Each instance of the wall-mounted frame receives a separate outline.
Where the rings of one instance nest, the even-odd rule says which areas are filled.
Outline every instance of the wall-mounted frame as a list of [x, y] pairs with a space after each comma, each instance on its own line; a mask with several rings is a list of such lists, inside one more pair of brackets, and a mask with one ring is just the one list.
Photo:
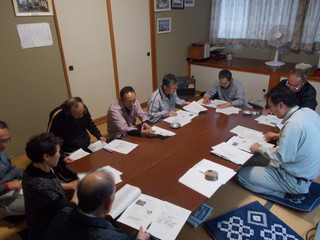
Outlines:
[[52, 0], [12, 0], [14, 8], [15, 14], [17, 16], [44, 16], [53, 15], [53, 13]]
[[172, 9], [184, 9], [184, 0], [171, 0], [172, 3], [171, 6]]
[[194, 7], [195, 1], [196, 0], [184, 0], [184, 6], [187, 7]]
[[167, 33], [171, 32], [171, 18], [158, 18], [157, 21], [157, 32], [158, 34]]
[[154, 4], [155, 12], [168, 11], [172, 10], [171, 9], [171, 0], [154, 0]]

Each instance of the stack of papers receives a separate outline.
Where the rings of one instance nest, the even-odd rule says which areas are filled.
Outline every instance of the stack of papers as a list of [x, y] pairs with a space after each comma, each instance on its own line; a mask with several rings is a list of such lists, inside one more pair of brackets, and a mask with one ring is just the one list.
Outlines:
[[204, 106], [215, 108], [219, 105], [226, 103], [226, 101], [222, 100], [214, 99], [216, 100], [211, 100], [209, 104], [205, 104], [203, 103], [203, 99], [201, 99], [197, 101], [198, 103]]
[[[213, 162], [206, 159], [203, 159], [198, 163], [186, 172], [179, 180], [179, 182], [200, 193], [208, 198], [210, 198], [218, 189], [221, 186], [231, 179], [236, 173], [235, 171], [229, 168]], [[218, 172], [218, 180], [214, 181], [206, 180], [204, 173], [208, 170], [213, 170]]]
[[164, 121], [170, 123], [175, 122], [179, 122], [181, 125], [181, 127], [191, 122], [192, 119], [197, 116], [197, 114], [188, 112], [183, 110], [180, 110], [176, 112], [177, 114], [177, 116], [173, 117], [169, 117], [164, 119]]
[[274, 115], [270, 114], [267, 115], [262, 115], [255, 119], [255, 120], [259, 122], [257, 123], [268, 125], [274, 127], [279, 127], [277, 128], [281, 129], [283, 125], [281, 122], [282, 122], [282, 119], [280, 119]]
[[[256, 142], [250, 139], [243, 138], [238, 136], [232, 136], [227, 142], [228, 144], [238, 148], [242, 150], [250, 153], [250, 147]], [[260, 143], [262, 146], [271, 148], [275, 146], [274, 145], [270, 143], [264, 141]]]
[[[272, 147], [275, 145], [266, 142], [264, 135], [261, 131], [254, 130], [249, 128], [238, 125], [238, 126], [229, 131], [236, 134], [240, 137], [247, 140], [251, 140], [254, 143], [258, 143], [261, 145], [268, 147]], [[250, 147], [252, 145], [251, 143]]]
[[244, 151], [235, 146], [225, 142], [223, 142], [211, 148], [214, 149], [210, 152], [218, 156], [235, 163], [238, 164], [243, 165], [247, 160], [253, 156], [253, 154], [249, 152]]
[[[98, 169], [95, 171], [106, 171], [111, 172], [114, 178], [115, 182], [115, 184], [117, 184], [121, 182], [122, 182], [121, 176], [122, 174], [123, 173], [114, 168], [108, 165], [109, 166], [105, 166]], [[80, 182], [88, 173], [78, 173], [77, 176]]]
[[81, 148], [76, 151], [69, 155], [70, 159], [75, 160], [77, 160], [90, 154], [91, 153], [89, 153], [85, 151]]
[[194, 101], [189, 104], [183, 107], [183, 109], [193, 113], [198, 114], [202, 111], [207, 111], [207, 108], [204, 107], [199, 104], [198, 102]]
[[236, 108], [236, 107], [231, 106], [226, 108], [220, 109], [218, 109], [217, 107], [216, 112], [221, 113], [228, 115], [233, 114], [240, 114], [238, 113], [242, 110], [240, 108]]
[[113, 218], [123, 211], [122, 209], [126, 209], [120, 217], [118, 221], [138, 230], [142, 226], [144, 230], [159, 239], [175, 239], [189, 216], [191, 211], [170, 203], [141, 193], [139, 188], [130, 185], [126, 185], [116, 193], [114, 204], [110, 213]]
[[114, 140], [108, 144], [106, 144], [103, 148], [107, 150], [108, 151], [115, 151], [123, 154], [127, 154], [132, 151], [132, 150], [138, 146], [138, 144], [136, 144], [129, 142], [121, 140], [116, 139]]
[[156, 126], [154, 126], [153, 125], [152, 130], [155, 131], [155, 134], [160, 135], [166, 137], [173, 136], [177, 134], [173, 132]]

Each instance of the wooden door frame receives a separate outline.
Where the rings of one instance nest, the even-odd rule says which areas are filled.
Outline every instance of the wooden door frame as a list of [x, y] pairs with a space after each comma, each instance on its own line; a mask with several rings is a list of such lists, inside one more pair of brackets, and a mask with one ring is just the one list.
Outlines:
[[[149, 0], [149, 10], [150, 32], [151, 59], [152, 81], [152, 86], [153, 90], [157, 89], [157, 72], [156, 49], [156, 44], [155, 27], [154, 0]], [[117, 56], [116, 52], [115, 43], [113, 23], [111, 7], [111, 0], [106, 0], [107, 14], [110, 34], [111, 47], [113, 64], [114, 72], [114, 78], [116, 94], [116, 97], [119, 98], [119, 91], [120, 93], [119, 85], [119, 81], [117, 63]], [[69, 98], [72, 97], [72, 93], [69, 80], [67, 67], [60, 31], [57, 17], [55, 5], [55, 0], [52, 0], [54, 16], [55, 27], [56, 27], [58, 41], [63, 68], [66, 84], [68, 96]]]
[[70, 81], [69, 80], [67, 66], [65, 58], [64, 50], [63, 47], [62, 42], [59, 25], [58, 23], [57, 14], [55, 6], [55, 0], [52, 0], [53, 11], [55, 26], [57, 34], [57, 36], [60, 52], [63, 68], [66, 84], [68, 96], [70, 98], [72, 97], [72, 93], [70, 85]]
[[[152, 82], [152, 87], [154, 91], [157, 87], [157, 77], [156, 56], [156, 39], [155, 35], [154, 14], [154, 0], [149, 0], [149, 11], [150, 33], [151, 60]], [[119, 78], [117, 64], [117, 54], [116, 52], [115, 41], [113, 23], [112, 13], [111, 0], [106, 0], [107, 12], [109, 27], [111, 44], [114, 73], [114, 78], [117, 98], [120, 98], [119, 91], [120, 93], [119, 82]]]

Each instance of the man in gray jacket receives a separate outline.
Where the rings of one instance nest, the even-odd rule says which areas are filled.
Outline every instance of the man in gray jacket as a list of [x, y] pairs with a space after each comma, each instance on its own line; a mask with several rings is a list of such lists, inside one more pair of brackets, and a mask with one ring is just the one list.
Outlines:
[[211, 89], [204, 94], [203, 101], [204, 104], [208, 104], [210, 103], [210, 99], [218, 99], [226, 101], [226, 103], [218, 105], [218, 108], [225, 108], [231, 106], [241, 106], [245, 105], [244, 92], [244, 88], [241, 82], [232, 78], [232, 73], [228, 70], [221, 70], [219, 73], [219, 80], [216, 81], [211, 88]]
[[170, 73], [164, 76], [163, 79], [162, 84], [156, 91], [152, 93], [148, 100], [148, 113], [150, 116], [150, 122], [155, 123], [162, 120], [167, 117], [176, 116], [175, 105], [186, 105], [190, 103], [178, 97], [176, 91], [178, 87], [178, 82], [176, 76]]

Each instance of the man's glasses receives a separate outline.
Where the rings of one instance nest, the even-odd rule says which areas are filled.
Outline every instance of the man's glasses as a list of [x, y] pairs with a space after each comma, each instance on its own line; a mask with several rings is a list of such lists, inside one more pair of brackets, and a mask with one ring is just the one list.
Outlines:
[[289, 80], [287, 80], [286, 85], [287, 86], [293, 91], [296, 92], [300, 90], [300, 89], [303, 85], [303, 83], [299, 84], [298, 86], [294, 86], [289, 83]]
[[225, 83], [220, 83], [220, 86], [224, 87], [228, 87], [230, 83], [231, 82], [227, 82]]
[[11, 140], [11, 138], [6, 138], [8, 139], [0, 139], [0, 144], [8, 144]]

